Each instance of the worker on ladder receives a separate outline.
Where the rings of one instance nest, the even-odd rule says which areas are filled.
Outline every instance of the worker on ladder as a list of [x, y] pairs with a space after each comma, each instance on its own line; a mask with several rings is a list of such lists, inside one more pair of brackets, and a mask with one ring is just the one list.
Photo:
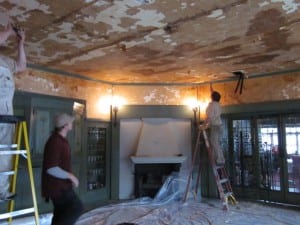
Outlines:
[[210, 141], [213, 152], [212, 151], [214, 158], [215, 156], [215, 163], [220, 166], [225, 164], [225, 160], [222, 148], [221, 147], [220, 142], [222, 134], [222, 128], [221, 111], [221, 107], [220, 102], [221, 96], [219, 92], [213, 90], [212, 85], [210, 85], [211, 95], [211, 101], [208, 105], [206, 109], [206, 114], [205, 127], [210, 129], [209, 130], [209, 141]]
[[[14, 83], [14, 79], [13, 75], [18, 72], [23, 72], [26, 68], [26, 57], [24, 48], [25, 34], [24, 30], [20, 28], [9, 23], [6, 27], [0, 34], [0, 44], [3, 45], [8, 38], [14, 33], [17, 37], [18, 45], [17, 61], [0, 54], [0, 115], [13, 115], [13, 99], [15, 87]], [[13, 135], [14, 125], [6, 123], [0, 123], [0, 144], [12, 144], [13, 139]], [[8, 176], [0, 176], [0, 201], [6, 200], [14, 196], [9, 191], [9, 184], [10, 184]], [[0, 157], [0, 172], [10, 170], [12, 167], [12, 155], [4, 155]]]

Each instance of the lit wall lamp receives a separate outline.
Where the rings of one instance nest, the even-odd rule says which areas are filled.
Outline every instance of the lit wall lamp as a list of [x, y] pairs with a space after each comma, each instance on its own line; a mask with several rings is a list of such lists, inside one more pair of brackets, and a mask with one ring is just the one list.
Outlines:
[[116, 126], [117, 124], [117, 115], [119, 110], [122, 106], [123, 105], [125, 104], [125, 99], [123, 97], [117, 96], [113, 96], [112, 101], [112, 106], [111, 104], [113, 116], [113, 126]]
[[194, 114], [194, 125], [197, 126], [198, 121], [197, 114], [199, 110], [198, 111], [198, 106], [194, 106], [192, 109], [192, 110]]
[[116, 126], [117, 124], [117, 114], [119, 109], [118, 106], [112, 106], [112, 111], [114, 115], [114, 119], [113, 126]]
[[200, 116], [200, 106], [197, 99], [195, 98], [190, 98], [185, 100], [185, 104], [189, 106], [192, 109], [194, 118], [193, 117], [194, 125], [197, 126]]

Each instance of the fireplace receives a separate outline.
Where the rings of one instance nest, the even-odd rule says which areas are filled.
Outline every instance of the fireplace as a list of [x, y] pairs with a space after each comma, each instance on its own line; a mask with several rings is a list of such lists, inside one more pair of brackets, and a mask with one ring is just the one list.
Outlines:
[[186, 156], [152, 157], [144, 157], [132, 156], [131, 159], [134, 164], [134, 194], [136, 198], [146, 196], [153, 198], [161, 187], [168, 176], [173, 173], [179, 173], [181, 165], [186, 159]]
[[181, 144], [178, 141], [176, 130], [173, 119], [150, 119], [148, 118], [143, 120], [140, 132], [135, 155], [129, 157], [134, 165], [134, 193], [135, 197], [140, 197], [147, 196], [153, 198], [161, 187], [168, 176], [173, 173], [179, 173], [182, 163], [186, 160], [187, 156], [183, 155], [184, 151]]
[[163, 163], [155, 164], [157, 163], [152, 163], [150, 164], [135, 164], [135, 182], [134, 186], [135, 190], [134, 194], [136, 198], [142, 197], [145, 196], [149, 197], [154, 198], [166, 179], [169, 175], [175, 172], [178, 173], [180, 169], [181, 164], [179, 163]]

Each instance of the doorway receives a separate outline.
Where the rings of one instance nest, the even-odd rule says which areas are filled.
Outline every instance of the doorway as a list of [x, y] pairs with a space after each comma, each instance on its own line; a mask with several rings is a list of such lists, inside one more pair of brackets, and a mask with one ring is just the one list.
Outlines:
[[286, 181], [287, 179], [286, 192], [289, 193], [296, 193], [300, 194], [300, 115], [288, 115], [290, 116], [286, 116], [283, 118], [283, 122], [285, 141], [285, 161]]
[[279, 114], [275, 115], [252, 116], [247, 118], [230, 119], [229, 124], [230, 133], [229, 142], [232, 146], [229, 150], [229, 161], [233, 162], [230, 169], [233, 186], [238, 196], [255, 199], [295, 204], [299, 204], [300, 194], [300, 115], [293, 115]]

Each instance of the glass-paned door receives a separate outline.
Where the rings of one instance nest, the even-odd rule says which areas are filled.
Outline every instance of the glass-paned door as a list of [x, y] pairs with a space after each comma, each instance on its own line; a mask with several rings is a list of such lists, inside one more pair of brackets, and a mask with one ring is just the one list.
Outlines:
[[281, 191], [281, 171], [282, 169], [280, 157], [279, 138], [278, 118], [276, 117], [257, 119], [257, 129], [258, 141], [257, 141], [259, 153], [259, 187], [263, 189]]
[[234, 178], [233, 182], [235, 186], [249, 187], [255, 185], [254, 174], [255, 170], [254, 169], [254, 158], [252, 141], [251, 126], [251, 120], [246, 119], [244, 120], [233, 120], [232, 122], [233, 140], [234, 138], [233, 145], [234, 171]]
[[107, 132], [106, 134], [107, 129], [103, 127], [92, 126], [88, 126], [87, 131], [87, 186], [87, 190], [91, 190], [98, 189], [105, 187], [106, 183], [106, 147]]
[[291, 193], [300, 193], [300, 117], [299, 115], [297, 116], [288, 116], [284, 118], [284, 123], [285, 141], [286, 159], [287, 182], [286, 182], [288, 187], [287, 191]]

